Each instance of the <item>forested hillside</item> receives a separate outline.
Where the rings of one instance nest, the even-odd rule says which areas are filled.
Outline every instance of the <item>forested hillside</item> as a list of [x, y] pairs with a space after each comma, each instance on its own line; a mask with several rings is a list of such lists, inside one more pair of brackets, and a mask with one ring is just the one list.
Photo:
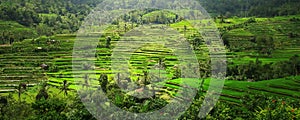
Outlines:
[[300, 3], [299, 0], [199, 0], [202, 4], [203, 7], [207, 9], [207, 11], [213, 15], [223, 15], [228, 17], [233, 16], [248, 17], [252, 16], [267, 17], [279, 16], [286, 15], [299, 14], [299, 7]]
[[[87, 16], [102, 0], [0, 0], [0, 120], [83, 120], [106, 119], [110, 120], [157, 119], [162, 116], [167, 120], [174, 116], [181, 120], [200, 120], [198, 115], [203, 112], [201, 106], [206, 105], [212, 109], [203, 119], [216, 120], [238, 120], [243, 119], [272, 120], [276, 119], [289, 120], [300, 120], [300, 16], [300, 0], [199, 0], [201, 4], [211, 15], [212, 20], [186, 20], [181, 16], [170, 11], [153, 9], [137, 10], [124, 14], [113, 20], [109, 26], [93, 25], [84, 37], [78, 36], [77, 32]], [[226, 60], [221, 60], [220, 66], [226, 66], [226, 73], [221, 72], [224, 76], [224, 85], [219, 93], [215, 91], [217, 87], [213, 82], [222, 81], [215, 77], [216, 69], [213, 55], [210, 49], [217, 50], [223, 46], [223, 44], [217, 45], [212, 44], [213, 39], [204, 39], [207, 34], [197, 32], [197, 27], [190, 23], [201, 23], [201, 26], [217, 28], [224, 42], [224, 57], [226, 53]], [[171, 104], [175, 103], [170, 110], [158, 113], [159, 116], [131, 116], [117, 111], [108, 109], [116, 106], [130, 113], [150, 113]], [[184, 55], [186, 48], [179, 48], [179, 55], [174, 48], [184, 43], [180, 41], [173, 41], [183, 37], [195, 55], [189, 56]], [[94, 38], [98, 40], [95, 44], [95, 53], [80, 50], [92, 48], [81, 43], [82, 47], [78, 52], [78, 40], [87, 43]], [[175, 113], [183, 102], [192, 102], [190, 106], [180, 114]], [[138, 46], [130, 41], [145, 40], [145, 44], [133, 51], [127, 50]], [[210, 103], [214, 99], [205, 99], [211, 94], [219, 96], [217, 104]], [[120, 70], [115, 69], [116, 63], [114, 59], [128, 64], [128, 68], [118, 64]], [[199, 72], [196, 78], [191, 78], [183, 73], [193, 73]], [[192, 90], [185, 93], [189, 94], [193, 92], [197, 93], [187, 98], [184, 94], [186, 88]], [[193, 62], [183, 62], [179, 59], [194, 59], [198, 60]], [[100, 107], [94, 115], [92, 106]], [[77, 53], [87, 54], [83, 57], [78, 59]], [[132, 55], [127, 60], [123, 59], [123, 55]], [[189, 10], [191, 16], [195, 15], [195, 10]], [[125, 5], [130, 5], [127, 0], [121, 0]], [[137, 97], [141, 94], [149, 96], [145, 98]], [[97, 29], [107, 27], [102, 32]], [[199, 66], [199, 69], [189, 70]], [[129, 91], [123, 90], [130, 87]], [[208, 31], [209, 35], [214, 31]], [[159, 43], [165, 39], [165, 43]]]
[[[63, 0], [0, 0], [0, 21], [0, 25], [4, 21], [13, 21], [9, 24], [3, 23], [4, 24], [14, 26], [19, 26], [22, 28], [32, 28], [31, 34], [28, 35], [28, 32], [21, 30], [17, 31], [8, 29], [0, 30], [0, 32], [2, 35], [2, 43], [6, 43], [23, 40], [25, 38], [34, 38], [38, 36], [43, 35], [50, 36], [54, 34], [64, 34], [73, 33], [77, 31], [85, 17], [87, 16], [93, 7], [97, 4], [99, 0], [67, 0], [69, 1]], [[21, 38], [15, 36], [25, 36]]]
[[[72, 33], [76, 32], [79, 28], [81, 24], [84, 19], [89, 13], [97, 4], [101, 3], [102, 0], [0, 0], [0, 20], [5, 21], [15, 21], [16, 23], [12, 22], [12, 26], [16, 25], [25, 28], [29, 28], [33, 30], [28, 35], [28, 31], [20, 29], [19, 31], [11, 30], [8, 29], [4, 30], [0, 30], [0, 34], [2, 34], [2, 39], [1, 44], [8, 43], [15, 41], [19, 41], [25, 38], [34, 38], [38, 36], [43, 35], [50, 36], [56, 34], [65, 34]], [[273, 16], [298, 14], [300, 10], [299, 9], [300, 3], [296, 0], [270, 0], [266, 1], [256, 0], [199, 0], [204, 8], [214, 17], [220, 16], [223, 17], [239, 16], [243, 17], [256, 16], [271, 17]], [[20, 35], [24, 37], [14, 37]]]

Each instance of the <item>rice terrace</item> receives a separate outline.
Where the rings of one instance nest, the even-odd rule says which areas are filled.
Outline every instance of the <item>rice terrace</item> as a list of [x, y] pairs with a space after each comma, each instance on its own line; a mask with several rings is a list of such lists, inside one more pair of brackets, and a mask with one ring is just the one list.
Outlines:
[[[296, 0], [270, 0], [266, 1], [252, 0], [197, 0], [208, 13], [212, 19], [189, 20], [173, 12], [164, 10], [154, 9], [134, 10], [119, 16], [103, 29], [101, 25], [84, 26], [84, 24], [92, 24], [85, 20], [95, 7], [106, 0], [53, 0], [49, 1], [39, 0], [0, 0], [0, 119], [9, 120], [38, 119], [36, 120], [53, 119], [83, 120], [106, 119], [112, 120], [119, 119], [123, 120], [140, 119], [157, 119], [157, 117], [164, 119], [170, 119], [166, 116], [174, 116], [181, 120], [189, 120], [210, 119], [214, 120], [233, 119], [296, 120], [300, 119], [300, 11], [298, 7], [300, 2]], [[210, 95], [210, 88], [214, 86], [212, 81], [219, 81], [214, 78], [214, 72], [217, 71], [211, 58], [210, 46], [213, 42], [205, 40], [203, 34], [199, 32], [192, 23], [200, 23], [203, 28], [216, 28], [224, 45], [224, 53], [226, 60], [222, 61], [226, 70], [224, 74], [224, 84], [218, 98], [214, 106], [204, 97]], [[93, 49], [83, 48], [92, 52], [82, 52], [84, 57], [78, 58], [74, 57], [76, 41], [83, 40], [94, 38], [97, 42]], [[161, 112], [156, 116], [145, 117], [147, 113], [158, 111], [172, 103], [176, 104], [171, 109]], [[192, 104], [178, 116], [176, 109], [180, 109], [180, 105], [188, 101]], [[202, 104], [211, 107], [204, 117], [199, 116]], [[192, 98], [187, 98], [184, 90], [196, 90]], [[90, 30], [82, 40], [80, 34], [80, 29]], [[196, 63], [181, 63], [183, 59], [191, 59], [195, 57]], [[188, 12], [189, 17], [196, 17], [198, 13], [192, 10]], [[112, 111], [113, 105], [126, 112], [116, 112]], [[123, 4], [130, 5], [130, 0], [123, 0]], [[185, 50], [190, 50], [193, 55], [187, 55]], [[136, 115], [145, 113], [144, 118]], [[175, 40], [179, 37], [185, 41]], [[98, 105], [100, 109], [96, 109], [94, 105]], [[89, 42], [83, 42], [80, 44], [89, 44]], [[188, 49], [182, 49], [186, 44]], [[135, 113], [136, 117], [128, 114]], [[196, 78], [186, 77], [190, 75]], [[138, 41], [147, 41], [142, 43]]]

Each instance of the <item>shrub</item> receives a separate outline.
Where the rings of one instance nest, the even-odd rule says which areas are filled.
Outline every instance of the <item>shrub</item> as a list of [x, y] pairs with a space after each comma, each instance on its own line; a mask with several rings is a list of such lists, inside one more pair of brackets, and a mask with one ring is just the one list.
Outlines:
[[66, 102], [57, 98], [51, 98], [49, 99], [44, 100], [46, 99], [37, 100], [34, 104], [33, 102], [32, 107], [35, 111], [35, 114], [37, 114], [30, 119], [46, 119], [44, 120], [51, 119], [66, 119], [67, 117], [64, 111], [66, 108]]

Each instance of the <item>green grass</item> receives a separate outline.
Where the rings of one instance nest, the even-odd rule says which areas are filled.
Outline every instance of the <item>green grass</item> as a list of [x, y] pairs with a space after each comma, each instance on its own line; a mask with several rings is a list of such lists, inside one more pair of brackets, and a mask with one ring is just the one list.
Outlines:
[[[0, 44], [8, 44], [9, 42], [9, 37], [14, 39], [15, 42], [21, 41], [26, 38], [33, 38], [37, 37], [37, 33], [34, 29], [27, 27], [24, 26], [14, 21], [6, 21], [0, 20], [0, 33], [2, 37], [1, 38]], [[4, 40], [5, 40], [5, 42], [1, 42]], [[3, 37], [5, 38], [2, 38]]]
[[[47, 63], [54, 65], [58, 68], [58, 72], [47, 72], [48, 85], [60, 87], [63, 80], [67, 80], [71, 84], [70, 89], [77, 89], [79, 82], [83, 80], [83, 78], [76, 79], [72, 77], [73, 73], [72, 68], [72, 56], [73, 44], [76, 39], [76, 35], [72, 34], [65, 34], [52, 36], [51, 39], [58, 40], [60, 41], [59, 50], [35, 52], [33, 50], [37, 47], [50, 47], [45, 41], [39, 45], [36, 43], [32, 43], [32, 39], [27, 39], [22, 42], [16, 43], [11, 47], [0, 48], [7, 52], [0, 55], [1, 66], [10, 73], [4, 73], [0, 68], [0, 75], [15, 74], [26, 76], [32, 76], [36, 74], [41, 77], [44, 71], [38, 70], [38, 72], [19, 69], [17, 68], [28, 67], [38, 68], [41, 63]], [[252, 23], [242, 27], [231, 30], [227, 34], [232, 45], [246, 47], [252, 45], [249, 40], [254, 36], [259, 35], [269, 35], [273, 36], [276, 43], [277, 44], [283, 41], [282, 45], [276, 45], [278, 49], [273, 52], [272, 57], [264, 57], [260, 56], [260, 60], [264, 63], [277, 62], [287, 60], [292, 56], [296, 54], [300, 55], [299, 42], [299, 38], [289, 38], [288, 33], [292, 32], [300, 34], [299, 22], [290, 22], [289, 19], [294, 17], [299, 18], [299, 14], [298, 16], [292, 16], [269, 18], [256, 18], [256, 23]], [[247, 94], [247, 91], [251, 91], [259, 93], [261, 92], [269, 94], [297, 99], [300, 95], [296, 89], [300, 86], [296, 81], [300, 80], [299, 76], [293, 77], [277, 79], [265, 81], [253, 82], [237, 81], [231, 80], [225, 81], [224, 88], [220, 100], [240, 104], [239, 98]], [[142, 74], [144, 67], [144, 61], [148, 60], [152, 60], [155, 62], [149, 62], [148, 68], [151, 68], [157, 61], [158, 57], [164, 57], [166, 65], [171, 67], [178, 64], [178, 57], [173, 54], [171, 50], [158, 45], [149, 45], [138, 50], [131, 56], [130, 65], [130, 70], [132, 74]], [[101, 73], [105, 73], [108, 74], [110, 82], [113, 82], [111, 78], [116, 75], [116, 72], [111, 70], [111, 58], [112, 50], [107, 48], [96, 48], [97, 52], [98, 58], [95, 62], [96, 68], [94, 71], [75, 71], [75, 75], [82, 75], [82, 73], [94, 73], [97, 75], [92, 77], [91, 85], [96, 86], [99, 84], [98, 79]], [[244, 64], [256, 60], [257, 51], [251, 50], [246, 51], [236, 52], [228, 52], [228, 61], [232, 62], [235, 64]], [[199, 84], [200, 80], [179, 79], [165, 81], [173, 84], [163, 84], [167, 88], [166, 92], [169, 94], [175, 95], [177, 90], [182, 86], [182, 81], [186, 81], [190, 86], [195, 87]], [[188, 37], [196, 33], [195, 29], [191, 26], [190, 21], [183, 21], [169, 25], [180, 33]], [[0, 30], [10, 30], [22, 32], [22, 30], [27, 31], [32, 30], [15, 22], [7, 21], [0, 21]], [[218, 27], [232, 26], [246, 22], [249, 18], [230, 18], [225, 21], [229, 23], [217, 23]], [[122, 26], [119, 30], [116, 26], [112, 26], [105, 30], [107, 36], [116, 35], [120, 35], [124, 32]], [[199, 50], [195, 52], [198, 58], [209, 59], [208, 54]], [[38, 86], [30, 88], [27, 93], [35, 96], [38, 90]], [[49, 90], [52, 94], [59, 93], [59, 89], [51, 86]], [[147, 18], [159, 14], [161, 12], [151, 12], [143, 16]], [[209, 78], [205, 80], [204, 87], [207, 91], [210, 81]], [[112, 49], [117, 41], [119, 36], [111, 36], [115, 37], [112, 42]], [[105, 35], [99, 42], [100, 45], [105, 45]], [[39, 81], [43, 80], [41, 78], [29, 77], [28, 79], [33, 79]], [[165, 75], [170, 79], [172, 76], [172, 72]], [[8, 80], [13, 79], [8, 77], [4, 77], [0, 79]], [[170, 13], [166, 17], [174, 17], [174, 15]], [[26, 98], [23, 99], [30, 102], [32, 98]], [[206, 49], [207, 45], [202, 45], [202, 49]], [[132, 79], [136, 81], [137, 77], [133, 75]], [[187, 31], [184, 31], [185, 24], [187, 27]], [[207, 24], [207, 20], [201, 22]], [[52, 16], [54, 15], [48, 14], [45, 16]], [[17, 97], [16, 92], [13, 97]], [[128, 24], [128, 28], [132, 25]], [[6, 95], [8, 93], [0, 93]], [[121, 23], [121, 26], [126, 23]], [[62, 74], [61, 78], [58, 76]], [[7, 87], [7, 89], [13, 89], [8, 87]]]
[[[282, 97], [286, 97], [294, 99], [299, 99], [300, 97], [300, 93], [298, 89], [300, 86], [300, 84], [297, 84], [297, 81], [300, 82], [300, 76], [295, 76], [297, 77], [290, 77], [278, 79], [269, 80], [256, 82], [239, 81], [231, 80], [226, 80], [222, 92], [220, 99], [221, 100], [223, 100], [237, 104], [242, 104], [240, 103], [240, 99], [245, 95], [249, 94], [258, 93], [263, 93]], [[183, 79], [174, 79], [176, 80], [171, 80], [166, 82], [170, 82], [173, 84], [165, 84], [166, 87], [173, 89], [180, 89], [180, 85], [182, 85]], [[204, 87], [206, 91], [210, 85], [210, 81], [209, 79], [205, 79]], [[194, 80], [193, 79], [191, 83], [187, 82], [189, 84], [193, 86], [191, 87], [198, 87], [194, 85], [200, 85]]]
[[254, 36], [254, 34], [248, 31], [243, 28], [238, 28], [240, 29], [235, 29], [228, 32], [229, 35], [239, 36], [243, 37]]
[[[236, 97], [240, 97], [249, 93], [247, 92], [249, 91], [253, 93], [264, 93], [277, 96], [293, 98], [294, 99], [299, 99], [300, 97], [300, 91], [299, 93], [296, 89], [300, 87], [300, 84], [297, 84], [297, 81], [300, 82], [300, 76], [295, 76], [297, 77], [291, 77], [276, 79], [263, 81], [255, 82], [239, 81], [235, 81], [231, 80], [225, 81], [224, 88], [222, 94], [225, 94], [225, 96], [220, 96], [222, 97], [219, 99], [223, 99], [225, 100], [229, 97], [226, 97], [226, 95], [232, 95]], [[286, 88], [290, 88], [291, 89], [286, 89]]]
[[143, 20], [151, 20], [149, 21], [154, 20], [155, 20], [155, 17], [158, 16], [162, 16], [162, 14], [165, 18], [166, 19], [175, 19], [175, 14], [172, 13], [168, 11], [154, 11], [149, 13], [148, 13], [144, 15], [143, 16]]

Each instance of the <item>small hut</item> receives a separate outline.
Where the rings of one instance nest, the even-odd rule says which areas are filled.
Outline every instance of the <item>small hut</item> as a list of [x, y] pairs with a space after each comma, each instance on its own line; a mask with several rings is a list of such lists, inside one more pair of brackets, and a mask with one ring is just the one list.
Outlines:
[[44, 63], [39, 66], [44, 70], [48, 70], [49, 68], [50, 67], [46, 64]]

